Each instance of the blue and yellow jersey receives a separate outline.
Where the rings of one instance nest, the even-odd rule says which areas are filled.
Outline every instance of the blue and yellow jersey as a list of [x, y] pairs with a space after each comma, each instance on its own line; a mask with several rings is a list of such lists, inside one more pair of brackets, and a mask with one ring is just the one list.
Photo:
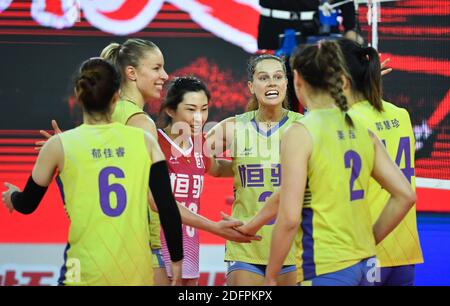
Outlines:
[[[135, 104], [130, 101], [126, 100], [121, 100], [116, 103], [116, 106], [112, 115], [112, 121], [121, 123], [126, 125], [129, 119], [133, 116], [137, 114], [143, 114], [147, 115], [144, 111]], [[161, 249], [160, 232], [160, 222], [158, 213], [153, 211], [154, 210], [149, 209], [149, 214], [150, 240], [150, 244], [152, 249]]]
[[311, 279], [317, 276], [341, 270], [375, 255], [375, 242], [372, 230], [372, 225], [367, 197], [367, 191], [374, 163], [374, 146], [367, 128], [361, 123], [354, 119], [354, 128], [346, 124], [344, 114], [337, 108], [312, 110], [299, 121], [308, 131], [312, 138], [313, 148], [308, 164], [307, 179], [301, 222], [295, 243], [298, 247], [297, 260], [298, 282]]
[[[409, 115], [407, 111], [383, 100], [383, 107], [384, 111], [378, 112], [367, 100], [354, 104], [349, 112], [353, 117], [358, 118], [382, 140], [389, 154], [415, 189], [414, 155], [415, 151], [414, 136]], [[388, 267], [415, 264], [423, 262], [423, 258], [417, 229], [416, 218], [416, 210], [414, 206], [401, 222], [382, 242], [377, 245], [377, 257], [382, 267]], [[374, 180], [371, 178], [367, 195], [370, 205], [373, 223], [377, 220], [391, 195]]]
[[[232, 165], [234, 173], [234, 181], [235, 199], [232, 209], [232, 216], [245, 222], [254, 217], [264, 205], [266, 200], [281, 184], [280, 145], [281, 136], [285, 129], [303, 116], [298, 113], [290, 112], [275, 126], [266, 132], [261, 130], [255, 120], [255, 111], [235, 116], [235, 141], [233, 150], [234, 154]], [[267, 265], [269, 256], [271, 239], [274, 221], [261, 228], [257, 234], [262, 236], [263, 240], [245, 244], [227, 241], [225, 261], [240, 261], [255, 264]], [[292, 250], [285, 263], [287, 265], [295, 264], [294, 254]]]
[[[66, 210], [71, 222], [67, 247], [64, 255], [65, 261], [62, 271], [60, 283], [67, 285], [153, 285], [153, 277], [151, 253], [149, 245], [148, 210], [147, 200], [149, 187], [149, 173], [151, 162], [145, 142], [144, 134], [142, 130], [116, 123], [105, 125], [82, 125], [59, 135], [64, 151], [64, 165], [57, 179], [63, 198]], [[135, 163], [136, 159], [141, 162], [138, 168]]]

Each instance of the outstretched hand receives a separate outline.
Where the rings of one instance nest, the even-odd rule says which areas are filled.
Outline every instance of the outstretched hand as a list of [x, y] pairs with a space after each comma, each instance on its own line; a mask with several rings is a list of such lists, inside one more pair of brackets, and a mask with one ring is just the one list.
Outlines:
[[253, 235], [246, 235], [235, 229], [244, 224], [240, 221], [231, 220], [231, 221], [226, 220], [222, 220], [215, 223], [217, 228], [215, 235], [216, 234], [227, 240], [243, 243], [250, 243], [253, 241], [260, 241], [262, 237]]
[[20, 189], [17, 187], [7, 182], [4, 183], [4, 184], [8, 189], [2, 193], [2, 199], [5, 206], [11, 214], [14, 210], [14, 207], [11, 200], [11, 196], [15, 191], [19, 191], [20, 193]]
[[[46, 138], [46, 140], [40, 141], [35, 142], [35, 150], [39, 151], [49, 138], [53, 137], [52, 136], [51, 134], [44, 130], [39, 130], [40, 134]], [[56, 121], [57, 120], [52, 120], [51, 123], [52, 127], [54, 131], [54, 134], [58, 134], [62, 133], [62, 131], [59, 127]]]
[[242, 226], [244, 223], [238, 220], [233, 218], [229, 215], [222, 211], [220, 213], [223, 220], [230, 221], [236, 221], [240, 222], [240, 225], [237, 226]]
[[390, 73], [391, 71], [392, 73], [392, 68], [389, 68], [385, 66], [390, 62], [390, 58], [388, 58], [384, 60], [381, 64], [381, 76], [384, 76]]
[[[246, 240], [251, 239], [248, 241], [243, 241], [246, 242], [250, 242], [254, 240], [259, 241], [263, 238], [262, 237], [257, 235], [249, 230], [246, 225], [241, 221], [237, 220], [233, 218], [229, 215], [223, 212], [221, 212], [222, 220], [224, 222], [229, 222], [229, 225], [234, 224], [233, 228], [234, 232], [237, 232], [241, 235], [238, 237], [244, 237]], [[237, 241], [238, 242], [243, 242], [241, 241], [226, 238], [229, 240]]]

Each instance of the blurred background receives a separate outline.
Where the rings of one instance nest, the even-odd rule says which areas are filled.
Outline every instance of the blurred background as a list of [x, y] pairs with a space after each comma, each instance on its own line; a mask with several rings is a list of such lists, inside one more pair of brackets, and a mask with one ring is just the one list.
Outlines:
[[[2, 114], [0, 122], [0, 184], [6, 181], [23, 187], [30, 173], [37, 155], [33, 143], [39, 139], [39, 129], [50, 129], [50, 121], [55, 118], [64, 131], [81, 123], [80, 113], [72, 98], [71, 78], [80, 63], [90, 57], [99, 56], [101, 50], [112, 41], [123, 42], [131, 36], [152, 40], [159, 46], [165, 57], [166, 69], [170, 76], [195, 75], [205, 81], [212, 93], [209, 121], [217, 121], [244, 111], [249, 96], [245, 72], [247, 59], [257, 51], [258, 21], [260, 17], [258, 0], [224, 0], [218, 1], [196, 0], [116, 0], [112, 1], [40, 0], [0, 0], [0, 99]], [[385, 99], [408, 110], [417, 136], [422, 139], [415, 163], [418, 191], [418, 224], [425, 263], [417, 266], [416, 285], [450, 285], [450, 153], [450, 15], [450, 0], [404, 0], [380, 3], [378, 29], [378, 48], [383, 58], [391, 58], [389, 65], [394, 70], [384, 80]], [[69, 223], [57, 188], [53, 183], [39, 209], [31, 216], [10, 215], [0, 206], [0, 285], [54, 285], [59, 274]], [[224, 242], [220, 239], [202, 232], [201, 263], [202, 276], [199, 282], [204, 285], [223, 285], [225, 266], [223, 262]], [[214, 220], [220, 219], [219, 211], [229, 212], [233, 198], [232, 180], [206, 177], [200, 213]], [[369, 42], [373, 39], [368, 20], [368, 6], [360, 2], [357, 12], [363, 38]], [[147, 105], [147, 110], [155, 118], [159, 108], [159, 101]]]

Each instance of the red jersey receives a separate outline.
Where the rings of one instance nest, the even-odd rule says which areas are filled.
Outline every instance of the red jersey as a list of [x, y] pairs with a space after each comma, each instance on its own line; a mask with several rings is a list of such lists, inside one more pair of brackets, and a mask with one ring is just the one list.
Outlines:
[[[199, 213], [200, 203], [200, 196], [203, 189], [204, 181], [204, 175], [209, 166], [209, 159], [203, 156], [202, 150], [204, 141], [204, 136], [201, 137], [201, 144], [194, 144], [191, 138], [190, 143], [191, 145], [189, 149], [184, 150], [174, 143], [163, 130], [158, 130], [158, 142], [167, 161], [173, 194], [177, 201], [195, 213]], [[184, 256], [182, 268], [183, 273], [182, 278], [199, 278], [199, 237], [198, 230], [192, 227], [183, 225], [183, 238]], [[168, 275], [171, 276], [170, 265], [170, 258], [165, 239], [161, 231], [162, 252]]]

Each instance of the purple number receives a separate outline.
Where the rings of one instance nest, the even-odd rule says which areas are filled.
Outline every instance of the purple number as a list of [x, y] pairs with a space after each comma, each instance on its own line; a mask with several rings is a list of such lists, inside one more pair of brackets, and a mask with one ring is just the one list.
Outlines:
[[[411, 184], [411, 177], [415, 175], [415, 169], [411, 167], [411, 159], [410, 138], [408, 137], [401, 137], [399, 141], [399, 144], [395, 160], [396, 164], [400, 167], [401, 160], [403, 155], [405, 156], [405, 168], [400, 169]], [[386, 148], [386, 140], [381, 140], [384, 145]]]
[[414, 176], [414, 168], [411, 167], [411, 161], [410, 142], [410, 138], [408, 137], [401, 137], [399, 143], [399, 145], [395, 161], [399, 167], [401, 162], [403, 154], [405, 157], [405, 168], [400, 169], [411, 184], [411, 177]]
[[[126, 208], [126, 204], [127, 200], [126, 192], [123, 186], [119, 184], [113, 184], [109, 185], [109, 176], [112, 175], [116, 178], [124, 178], [125, 176], [123, 172], [120, 168], [114, 167], [107, 167], [102, 169], [99, 175], [99, 183], [100, 201], [100, 205], [102, 210], [107, 216], [114, 217], [120, 216]], [[116, 194], [117, 204], [115, 208], [111, 207], [110, 198], [110, 193], [113, 192]]]
[[361, 158], [358, 154], [358, 153], [352, 150], [350, 150], [345, 153], [344, 157], [345, 165], [346, 168], [351, 168], [350, 189], [350, 200], [352, 201], [362, 199], [364, 198], [364, 190], [353, 190], [354, 186], [355, 180], [359, 177], [362, 165]]
[[[263, 203], [265, 203], [266, 199], [270, 197], [271, 196], [273, 192], [271, 191], [267, 191], [262, 193], [261, 193], [258, 199], [258, 202]], [[273, 219], [269, 221], [266, 225], [273, 225], [275, 223], [276, 219], [277, 218], [273, 218]]]

